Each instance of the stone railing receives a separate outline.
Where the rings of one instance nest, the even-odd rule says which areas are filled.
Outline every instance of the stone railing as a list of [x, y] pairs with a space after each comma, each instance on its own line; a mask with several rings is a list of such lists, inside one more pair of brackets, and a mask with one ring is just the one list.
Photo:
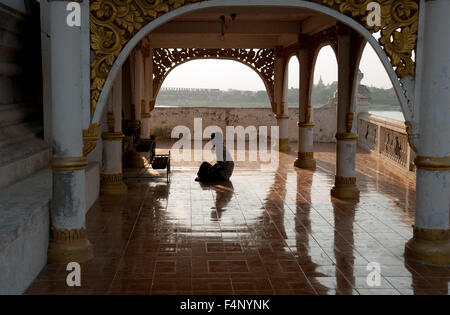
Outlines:
[[415, 157], [415, 153], [409, 145], [405, 126], [403, 122], [366, 113], [360, 113], [358, 116], [358, 142], [359, 146], [372, 152], [377, 153], [380, 157], [384, 157], [401, 167], [410, 171], [414, 171], [415, 167], [413, 162]]
[[[181, 125], [186, 126], [192, 131], [194, 127], [194, 118], [203, 118], [203, 127], [214, 125], [218, 126], [224, 130], [227, 125], [234, 126], [276, 126], [277, 122], [273, 113], [270, 107], [262, 108], [256, 108], [209, 107], [188, 107], [166, 106], [157, 106], [151, 114], [150, 122], [151, 128], [151, 134], [161, 138], [169, 138], [174, 127]], [[314, 109], [314, 119], [315, 123], [314, 132], [314, 142], [335, 142], [336, 126], [336, 106], [332, 104]], [[289, 107], [289, 140], [295, 142], [298, 140], [298, 124], [299, 111], [298, 107]]]

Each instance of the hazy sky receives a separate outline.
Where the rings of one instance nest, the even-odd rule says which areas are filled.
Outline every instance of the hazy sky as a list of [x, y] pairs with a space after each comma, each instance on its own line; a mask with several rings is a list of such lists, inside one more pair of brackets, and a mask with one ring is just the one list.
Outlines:
[[[258, 75], [250, 68], [238, 62], [226, 60], [194, 60], [181, 65], [173, 70], [169, 75], [164, 83], [163, 87], [207, 88], [211, 88], [225, 90], [229, 89], [250, 90], [264, 90], [264, 84]], [[383, 88], [391, 88], [392, 86], [387, 74], [384, 68], [376, 54], [370, 45], [366, 45], [360, 65], [360, 69], [364, 74], [363, 84]], [[325, 46], [320, 52], [317, 60], [314, 77], [314, 82], [317, 83], [321, 75], [325, 85], [337, 80], [337, 65], [335, 56], [330, 46]], [[299, 80], [299, 66], [297, 58], [292, 58], [289, 67], [289, 88], [294, 87], [298, 88]]]

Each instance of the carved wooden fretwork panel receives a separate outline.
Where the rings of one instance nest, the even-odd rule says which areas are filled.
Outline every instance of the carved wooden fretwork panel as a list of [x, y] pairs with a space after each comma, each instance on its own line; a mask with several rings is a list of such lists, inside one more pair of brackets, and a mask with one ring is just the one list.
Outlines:
[[271, 101], [273, 100], [274, 78], [274, 72], [275, 54], [274, 49], [200, 49], [190, 48], [178, 49], [156, 48], [153, 50], [154, 92], [154, 99], [170, 71], [181, 64], [191, 60], [202, 59], [226, 59], [240, 62], [250, 67], [259, 74], [265, 85]]

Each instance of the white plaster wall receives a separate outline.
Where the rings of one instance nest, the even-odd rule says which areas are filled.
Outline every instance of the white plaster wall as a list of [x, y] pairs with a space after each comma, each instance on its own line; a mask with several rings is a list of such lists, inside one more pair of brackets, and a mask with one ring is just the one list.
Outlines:
[[[277, 122], [270, 108], [231, 108], [185, 107], [156, 107], [151, 114], [150, 122], [151, 134], [161, 138], [170, 138], [171, 132], [174, 127], [182, 125], [188, 127], [191, 131], [192, 138], [194, 135], [194, 118], [202, 118], [202, 130], [209, 126], [219, 126], [225, 134], [225, 126], [241, 126], [245, 127], [250, 126], [277, 126]], [[290, 110], [290, 119], [297, 121], [296, 115]], [[293, 141], [296, 137], [297, 131], [291, 134]]]
[[102, 169], [103, 159], [103, 141], [102, 136], [103, 132], [108, 132], [107, 119], [107, 111], [104, 111], [102, 117], [99, 127], [99, 132], [97, 141], [96, 146], [87, 156], [88, 161], [91, 162], [98, 162], [100, 165], [100, 169]]
[[107, 120], [107, 111], [104, 111], [101, 123], [99, 127], [99, 134], [96, 146], [93, 151], [88, 154], [87, 158], [89, 162], [85, 172], [85, 205], [86, 203], [85, 212], [87, 213], [99, 197], [100, 193], [100, 178], [103, 166], [103, 159], [104, 161], [103, 150], [104, 143], [101, 136], [103, 132], [108, 132], [108, 127], [106, 122]]
[[336, 142], [335, 135], [337, 131], [337, 98], [332, 98], [334, 99], [330, 99], [329, 103], [321, 107], [313, 109], [313, 120], [315, 125], [314, 130], [314, 142]]
[[100, 167], [99, 163], [95, 162], [90, 162], [86, 168], [85, 181], [86, 181], [85, 188], [86, 192], [85, 193], [85, 203], [86, 201], [85, 213], [87, 213], [98, 198], [100, 193]]
[[51, 169], [47, 168], [23, 180], [0, 191], [0, 294], [19, 294], [23, 293], [40, 272], [47, 262], [47, 254], [50, 226], [50, 220], [49, 216], [52, 185]]

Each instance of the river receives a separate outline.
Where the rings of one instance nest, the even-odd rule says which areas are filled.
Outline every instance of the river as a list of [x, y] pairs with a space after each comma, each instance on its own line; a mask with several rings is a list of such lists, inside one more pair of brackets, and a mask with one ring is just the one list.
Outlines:
[[404, 114], [400, 111], [377, 111], [373, 110], [368, 112], [371, 114], [376, 115], [392, 119], [401, 121], [405, 121], [403, 115]]

